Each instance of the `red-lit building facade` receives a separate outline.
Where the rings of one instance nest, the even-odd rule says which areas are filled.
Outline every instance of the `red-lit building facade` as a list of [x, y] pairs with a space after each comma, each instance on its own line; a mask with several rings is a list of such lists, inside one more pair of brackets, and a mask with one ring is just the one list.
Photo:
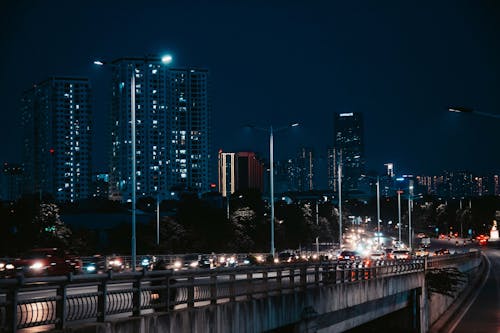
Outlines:
[[231, 188], [230, 193], [252, 189], [256, 189], [262, 192], [264, 188], [263, 184], [264, 176], [264, 162], [253, 152], [224, 153], [220, 149], [218, 159], [218, 175], [219, 191], [225, 198]]

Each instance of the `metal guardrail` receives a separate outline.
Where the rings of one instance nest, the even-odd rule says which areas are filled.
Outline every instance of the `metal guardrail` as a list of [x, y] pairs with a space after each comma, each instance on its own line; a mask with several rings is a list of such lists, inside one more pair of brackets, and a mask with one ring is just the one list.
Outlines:
[[154, 311], [174, 311], [178, 309], [245, 300], [293, 292], [323, 285], [345, 283], [423, 271], [425, 266], [423, 258], [400, 261], [377, 261], [368, 266], [361, 262], [322, 262], [240, 267], [235, 268], [203, 269], [180, 271], [153, 271], [112, 273], [92, 275], [73, 275], [38, 278], [25, 278], [19, 275], [17, 278], [0, 280], [0, 311], [0, 332], [15, 332], [19, 329], [43, 325], [53, 325], [60, 330], [71, 323], [87, 321], [103, 322], [115, 315], [139, 315]]
[[433, 256], [428, 258], [426, 268], [440, 268], [452, 266], [456, 266], [471, 260], [474, 259], [480, 258], [482, 252], [478, 250], [474, 251], [459, 253], [448, 255]]

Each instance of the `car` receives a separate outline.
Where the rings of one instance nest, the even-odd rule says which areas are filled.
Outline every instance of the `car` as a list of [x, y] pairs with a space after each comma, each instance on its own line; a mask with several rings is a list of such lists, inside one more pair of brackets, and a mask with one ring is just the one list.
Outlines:
[[217, 267], [235, 267], [239, 264], [235, 255], [219, 255], [217, 259]]
[[125, 268], [125, 261], [121, 257], [116, 255], [115, 253], [107, 258], [107, 269], [108, 271], [119, 272], [123, 271]]
[[393, 249], [391, 248], [387, 248], [384, 250], [386, 258], [389, 259], [394, 259], [393, 256]]
[[105, 257], [99, 254], [96, 254], [91, 257], [84, 260], [83, 261], [82, 268], [82, 272], [85, 274], [91, 274], [102, 273], [106, 271], [107, 270], [106, 265], [106, 261]]
[[183, 256], [176, 259], [173, 263], [170, 268], [177, 270], [195, 269], [200, 268], [210, 268], [212, 264], [210, 259], [208, 256], [197, 254], [188, 254]]
[[1, 258], [0, 261], [0, 278], [9, 278], [14, 276], [15, 274], [15, 268], [13, 264], [13, 259], [7, 258]]
[[437, 256], [444, 255], [448, 255], [450, 254], [449, 250], [445, 248], [442, 248], [437, 250], [433, 253]]
[[381, 251], [375, 251], [370, 254], [370, 259], [373, 260], [381, 260], [385, 259], [385, 253]]
[[482, 234], [476, 237], [477, 240], [479, 245], [482, 246], [486, 245], [488, 241], [488, 237]]
[[418, 257], [426, 257], [430, 254], [429, 253], [425, 248], [420, 248], [415, 251], [415, 256]]
[[242, 265], [260, 265], [265, 263], [265, 260], [263, 256], [262, 255], [258, 255], [248, 254], [243, 260], [241, 264]]
[[356, 252], [354, 251], [350, 251], [344, 250], [339, 254], [338, 259], [340, 261], [353, 261], [358, 260], [360, 259], [360, 255]]
[[410, 258], [410, 254], [408, 250], [394, 250], [392, 254], [393, 258], [399, 260], [404, 259], [408, 259]]
[[288, 252], [283, 252], [278, 254], [278, 262], [281, 263], [290, 263], [294, 261], [295, 257], [296, 256], [292, 253]]
[[15, 259], [13, 263], [15, 271], [28, 276], [63, 275], [69, 273], [79, 274], [82, 268], [82, 263], [81, 259], [74, 255], [69, 254], [68, 252], [58, 248], [36, 248], [27, 252], [20, 258]]

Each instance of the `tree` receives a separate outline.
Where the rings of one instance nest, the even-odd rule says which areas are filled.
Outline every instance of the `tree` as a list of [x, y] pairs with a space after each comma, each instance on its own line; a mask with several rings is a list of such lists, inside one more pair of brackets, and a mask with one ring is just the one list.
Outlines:
[[38, 236], [36, 242], [37, 246], [44, 247], [44, 246], [68, 248], [71, 239], [72, 233], [71, 229], [66, 226], [60, 218], [59, 209], [56, 204], [48, 203], [42, 203], [39, 207], [39, 213], [35, 217], [33, 221], [34, 229], [38, 231]]
[[233, 230], [234, 237], [229, 241], [230, 247], [236, 251], [250, 252], [255, 249], [255, 242], [253, 238], [254, 233], [256, 229], [256, 213], [249, 206], [239, 208], [232, 212], [230, 219]]

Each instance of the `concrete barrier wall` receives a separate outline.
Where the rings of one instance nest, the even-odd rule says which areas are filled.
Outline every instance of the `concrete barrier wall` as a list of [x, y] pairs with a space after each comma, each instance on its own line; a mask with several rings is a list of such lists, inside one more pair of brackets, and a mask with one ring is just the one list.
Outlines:
[[419, 272], [385, 278], [379, 278], [371, 280], [364, 280], [346, 284], [333, 284], [288, 294], [278, 295], [238, 302], [232, 302], [195, 308], [179, 310], [169, 313], [159, 313], [105, 323], [98, 323], [72, 328], [66, 328], [63, 332], [82, 333], [170, 333], [184, 332], [202, 333], [219, 332], [237, 332], [246, 333], [261, 332], [285, 326], [296, 332], [302, 332], [309, 328], [321, 332], [337, 332], [351, 328], [407, 306], [412, 292], [424, 286], [424, 272]]
[[[429, 327], [445, 325], [446, 321], [443, 315], [453, 305], [459, 297], [470, 289], [478, 277], [477, 275], [483, 273], [480, 266], [483, 259], [481, 256], [477, 258], [463, 263], [456, 267], [460, 272], [465, 273], [467, 277], [467, 281], [459, 286], [458, 290], [451, 296], [449, 296], [437, 293], [429, 293]], [[443, 323], [438, 323], [440, 321]]]

